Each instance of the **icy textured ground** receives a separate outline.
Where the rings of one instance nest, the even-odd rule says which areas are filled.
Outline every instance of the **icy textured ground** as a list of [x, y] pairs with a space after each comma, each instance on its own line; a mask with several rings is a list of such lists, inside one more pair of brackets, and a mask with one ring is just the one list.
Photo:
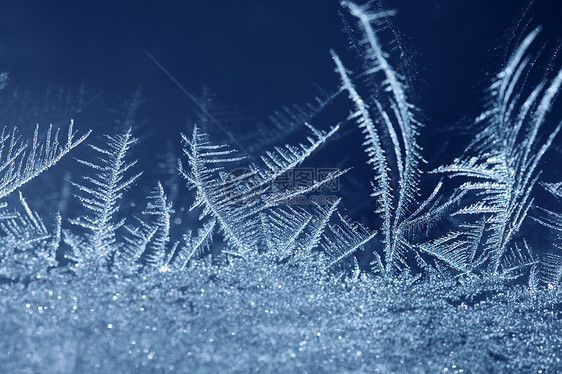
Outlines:
[[216, 373], [245, 372], [338, 372], [432, 372], [480, 373], [485, 372], [561, 372], [560, 362], [562, 297], [553, 290], [544, 290], [532, 296], [526, 288], [477, 282], [465, 286], [428, 279], [414, 281], [407, 278], [392, 284], [379, 279], [365, 280], [348, 287], [320, 280], [315, 269], [289, 266], [274, 266], [265, 258], [259, 256], [252, 260], [219, 267], [199, 264], [180, 276], [161, 274], [143, 279], [120, 279], [107, 273], [90, 274], [83, 277], [53, 277], [35, 280], [26, 286], [2, 284], [0, 295], [0, 366], [5, 373], [154, 372]]

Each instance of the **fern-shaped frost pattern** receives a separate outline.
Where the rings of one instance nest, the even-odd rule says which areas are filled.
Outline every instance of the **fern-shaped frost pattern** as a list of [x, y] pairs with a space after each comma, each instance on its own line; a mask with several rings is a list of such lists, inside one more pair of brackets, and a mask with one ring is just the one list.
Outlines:
[[130, 147], [138, 140], [132, 136], [132, 132], [130, 128], [123, 133], [113, 136], [106, 136], [107, 144], [105, 149], [91, 144], [90, 147], [100, 155], [97, 163], [83, 160], [77, 160], [81, 164], [87, 166], [96, 173], [92, 176], [85, 176], [83, 184], [73, 182], [74, 186], [80, 191], [79, 200], [89, 214], [75, 219], [71, 219], [70, 222], [85, 229], [88, 233], [85, 237], [76, 242], [76, 237], [69, 233], [65, 240], [73, 249], [73, 259], [82, 265], [91, 261], [105, 263], [111, 254], [116, 252], [116, 230], [124, 224], [124, 219], [116, 220], [116, 214], [119, 210], [119, 203], [125, 191], [139, 178], [142, 173], [138, 173], [131, 176], [127, 176], [130, 169], [135, 165], [137, 161], [127, 162], [125, 158]]
[[476, 153], [480, 155], [460, 158], [450, 165], [440, 167], [435, 171], [457, 177], [463, 177], [469, 179], [459, 187], [475, 194], [479, 200], [458, 210], [457, 215], [486, 215], [490, 233], [487, 242], [487, 251], [493, 252], [490, 268], [492, 273], [498, 273], [503, 256], [508, 249], [514, 235], [519, 229], [533, 202], [531, 194], [540, 174], [537, 170], [540, 161], [560, 130], [561, 124], [557, 126], [546, 136], [541, 137], [540, 130], [550, 109], [562, 82], [562, 69], [551, 81], [543, 80], [526, 96], [525, 84], [531, 68], [531, 60], [527, 52], [541, 29], [536, 28], [521, 43], [504, 68], [495, 78], [490, 89], [490, 102], [487, 109], [475, 121], [482, 126], [482, 130], [468, 147], [467, 154]]

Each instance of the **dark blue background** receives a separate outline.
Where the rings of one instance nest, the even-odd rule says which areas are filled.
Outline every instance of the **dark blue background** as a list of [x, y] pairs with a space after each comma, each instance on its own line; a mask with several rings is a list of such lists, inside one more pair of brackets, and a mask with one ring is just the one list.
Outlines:
[[[89, 89], [126, 95], [142, 85], [144, 94], [161, 112], [160, 120], [170, 129], [181, 128], [192, 104], [158, 69], [145, 55], [144, 50], [149, 51], [190, 91], [197, 95], [205, 84], [216, 92], [223, 102], [235, 104], [260, 118], [282, 105], [309, 101], [316, 92], [315, 84], [327, 89], [334, 89], [338, 83], [328, 51], [332, 48], [345, 54], [347, 44], [338, 12], [340, 8], [337, 1], [326, 0], [270, 1], [206, 1], [59, 1], [39, 2], [3, 1], [0, 6], [0, 69], [9, 71], [14, 85], [29, 87], [38, 91], [46, 84], [63, 84], [76, 87], [82, 81]], [[418, 76], [426, 113], [433, 122], [444, 123], [454, 121], [476, 105], [491, 71], [495, 71], [501, 62], [506, 30], [517, 21], [519, 12], [528, 2], [519, 0], [421, 1], [395, 0], [387, 1], [388, 7], [399, 11], [393, 22], [406, 36], [406, 43], [415, 50], [412, 60], [418, 68], [412, 75]], [[556, 39], [561, 36], [559, 22], [562, 4], [555, 0], [537, 0], [532, 9], [533, 23], [546, 25], [546, 33]]]

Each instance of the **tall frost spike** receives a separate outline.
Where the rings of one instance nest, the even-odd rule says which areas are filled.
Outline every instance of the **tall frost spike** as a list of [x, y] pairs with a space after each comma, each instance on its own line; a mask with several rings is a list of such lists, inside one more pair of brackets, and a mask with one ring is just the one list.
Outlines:
[[[419, 147], [416, 140], [421, 124], [416, 117], [415, 108], [408, 100], [408, 88], [403, 78], [392, 66], [388, 59], [388, 54], [384, 52], [373, 24], [395, 13], [391, 12], [373, 12], [366, 6], [361, 6], [345, 1], [341, 4], [350, 10], [351, 15], [358, 19], [358, 26], [363, 36], [360, 45], [364, 47], [363, 54], [366, 70], [363, 74], [373, 82], [379, 82], [378, 87], [370, 87], [371, 91], [364, 95], [360, 94], [360, 89], [355, 85], [339, 57], [332, 50], [332, 55], [342, 82], [342, 89], [346, 91], [355, 106], [355, 110], [351, 117], [356, 120], [365, 137], [364, 145], [375, 174], [373, 185], [374, 189], [373, 196], [377, 198], [377, 211], [381, 216], [384, 247], [385, 273], [388, 273], [405, 264], [404, 253], [412, 248], [407, 239], [408, 229], [414, 226], [410, 221], [422, 217], [431, 218], [418, 210], [417, 217], [411, 216], [411, 208], [417, 197], [420, 172], [419, 164], [422, 160]], [[390, 139], [389, 144], [385, 144], [382, 139]]]
[[105, 264], [111, 254], [117, 252], [117, 247], [115, 235], [117, 229], [123, 225], [124, 220], [116, 221], [116, 215], [119, 210], [119, 202], [123, 194], [142, 173], [138, 173], [132, 176], [127, 176], [130, 169], [135, 165], [137, 161], [127, 162], [125, 158], [129, 149], [138, 140], [132, 136], [130, 128], [123, 133], [115, 136], [105, 135], [107, 142], [105, 149], [90, 144], [91, 148], [99, 154], [98, 163], [80, 160], [78, 162], [89, 167], [96, 173], [92, 176], [83, 177], [85, 184], [71, 183], [82, 193], [78, 197], [84, 208], [89, 211], [89, 214], [70, 220], [70, 222], [85, 229], [87, 233], [84, 237], [80, 238], [66, 232], [65, 240], [73, 249], [72, 259], [83, 265], [90, 262]]
[[488, 236], [485, 250], [491, 252], [490, 273], [499, 274], [502, 260], [533, 202], [531, 194], [539, 175], [537, 168], [539, 163], [560, 130], [562, 123], [543, 135], [540, 130], [544, 123], [562, 83], [562, 69], [552, 80], [545, 79], [530, 90], [526, 85], [532, 65], [528, 50], [541, 29], [536, 28], [521, 43], [503, 69], [493, 80], [490, 90], [489, 102], [485, 111], [475, 120], [482, 128], [468, 148], [465, 156], [457, 159], [450, 165], [439, 167], [435, 172], [446, 173], [453, 177], [469, 178], [459, 188], [475, 195], [475, 201], [459, 210], [456, 214], [471, 215], [482, 215], [486, 217]]

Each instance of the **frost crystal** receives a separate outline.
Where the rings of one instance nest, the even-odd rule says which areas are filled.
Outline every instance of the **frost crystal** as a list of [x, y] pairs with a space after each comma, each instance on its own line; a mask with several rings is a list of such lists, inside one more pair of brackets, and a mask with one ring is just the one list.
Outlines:
[[[144, 372], [148, 373], [347, 372], [561, 372], [562, 214], [556, 207], [562, 197], [562, 181], [541, 181], [541, 163], [553, 147], [562, 123], [551, 122], [562, 83], [562, 70], [555, 71], [555, 57], [536, 83], [540, 55], [535, 53], [540, 27], [525, 34], [490, 85], [484, 110], [474, 121], [475, 135], [459, 157], [426, 173], [419, 132], [430, 131], [429, 122], [414, 103], [413, 85], [396, 62], [404, 58], [402, 47], [391, 48], [385, 40], [398, 34], [389, 19], [397, 14], [375, 4], [359, 5], [343, 0], [344, 22], [360, 61], [353, 73], [353, 56], [331, 52], [340, 85], [308, 105], [285, 108], [270, 116], [271, 125], [242, 137], [245, 148], [228, 132], [232, 144], [215, 143], [211, 128], [218, 124], [211, 112], [216, 108], [208, 90], [204, 90], [192, 133], [181, 136], [182, 155], [176, 158], [172, 145], [156, 158], [156, 170], [141, 171], [131, 155], [142, 134], [136, 118], [144, 97], [137, 89], [114, 133], [103, 138], [103, 144], [83, 147], [91, 152], [75, 158], [83, 178], [67, 173], [69, 181], [54, 205], [50, 183], [27, 190], [45, 172], [91, 135], [76, 136], [71, 121], [65, 141], [51, 125], [43, 136], [37, 128], [28, 142], [14, 129], [3, 128], [0, 136], [0, 371], [8, 373]], [[308, 168], [313, 159], [333, 160], [325, 149], [353, 132], [364, 139], [358, 154], [365, 157], [371, 188], [351, 178], [346, 160], [337, 160], [337, 168]], [[368, 214], [360, 215], [348, 198], [365, 186]], [[330, 125], [317, 123], [328, 108], [343, 114]], [[288, 183], [289, 176], [311, 169], [307, 183]], [[309, 133], [306, 141], [294, 145], [291, 137]], [[7, 83], [7, 75], [0, 74], [0, 91]], [[538, 197], [540, 186], [553, 196]], [[147, 54], [171, 78], [169, 72]]]

